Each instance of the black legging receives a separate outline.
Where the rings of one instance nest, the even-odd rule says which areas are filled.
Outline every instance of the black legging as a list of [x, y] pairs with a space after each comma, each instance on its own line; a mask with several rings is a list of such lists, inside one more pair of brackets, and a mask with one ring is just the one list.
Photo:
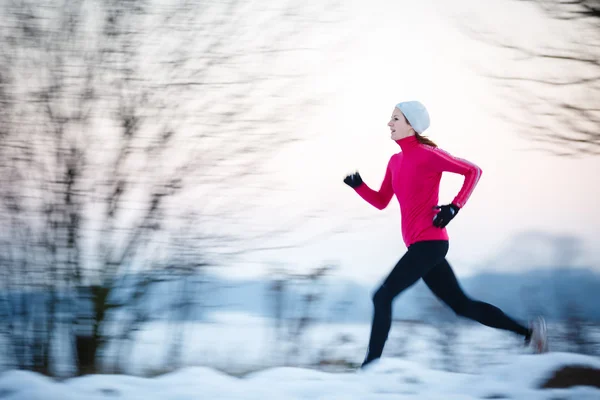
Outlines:
[[436, 240], [418, 242], [410, 246], [407, 252], [399, 261], [386, 279], [373, 296], [374, 310], [371, 333], [367, 355], [363, 365], [381, 356], [391, 326], [392, 316], [392, 302], [397, 295], [414, 284], [421, 278], [435, 295], [452, 309], [457, 315], [477, 321], [487, 326], [511, 331], [524, 336], [529, 335], [529, 330], [503, 313], [499, 308], [489, 304], [471, 299], [463, 292], [450, 265], [445, 258], [449, 247], [448, 241]]

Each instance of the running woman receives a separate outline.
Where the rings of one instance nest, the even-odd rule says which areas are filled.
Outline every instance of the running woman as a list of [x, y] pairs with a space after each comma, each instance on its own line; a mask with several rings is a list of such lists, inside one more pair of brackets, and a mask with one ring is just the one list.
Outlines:
[[[547, 352], [546, 324], [543, 318], [538, 317], [527, 327], [508, 316], [496, 306], [470, 298], [464, 293], [446, 257], [449, 247], [449, 238], [446, 226], [467, 203], [482, 174], [481, 168], [469, 161], [455, 157], [440, 148], [422, 134], [430, 126], [430, 116], [424, 105], [417, 101], [406, 101], [396, 105], [388, 125], [391, 130], [391, 137], [399, 146], [401, 151], [391, 156], [380, 188], [377, 192], [364, 183], [358, 171], [345, 177], [344, 182], [352, 188], [366, 201], [379, 210], [386, 208], [395, 194], [400, 206], [402, 235], [407, 251], [400, 259], [373, 295], [374, 310], [367, 354], [362, 367], [381, 357], [391, 326], [393, 300], [421, 278], [432, 292], [458, 315], [473, 320], [490, 327], [510, 331], [523, 336], [526, 345], [531, 345], [535, 353]], [[459, 192], [450, 204], [438, 205], [439, 186], [444, 171], [464, 175], [464, 182]]]

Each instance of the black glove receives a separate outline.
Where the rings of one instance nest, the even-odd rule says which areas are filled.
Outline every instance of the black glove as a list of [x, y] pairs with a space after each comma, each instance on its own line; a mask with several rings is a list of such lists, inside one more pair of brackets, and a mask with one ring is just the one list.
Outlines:
[[440, 210], [435, 216], [433, 220], [433, 225], [440, 228], [443, 228], [455, 217], [459, 210], [459, 207], [453, 204], [447, 204], [449, 205], [437, 206], [434, 208]]
[[358, 172], [355, 173], [350, 175], [347, 175], [343, 182], [353, 188], [356, 188], [363, 184], [362, 178]]

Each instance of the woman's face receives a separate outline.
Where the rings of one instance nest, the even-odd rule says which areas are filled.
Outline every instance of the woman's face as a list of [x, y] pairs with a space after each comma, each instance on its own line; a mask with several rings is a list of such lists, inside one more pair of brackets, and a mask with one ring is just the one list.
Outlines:
[[407, 121], [403, 114], [399, 109], [395, 107], [392, 115], [390, 121], [387, 123], [391, 130], [391, 139], [396, 141], [406, 137], [411, 136], [415, 134], [414, 130]]

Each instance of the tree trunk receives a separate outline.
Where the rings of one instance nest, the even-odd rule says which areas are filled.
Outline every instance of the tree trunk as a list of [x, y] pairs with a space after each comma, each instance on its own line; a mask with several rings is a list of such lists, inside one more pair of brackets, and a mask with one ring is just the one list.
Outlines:
[[107, 299], [110, 290], [106, 287], [97, 285], [82, 288], [79, 299], [80, 301], [77, 310], [78, 315], [75, 334], [76, 350], [76, 357], [75, 359], [78, 375], [83, 375], [97, 373], [96, 357], [101, 343], [101, 334], [100, 330], [105, 318], [107, 308]]
[[83, 375], [92, 374], [97, 373], [95, 363], [97, 348], [97, 340], [93, 335], [77, 334], [76, 336], [77, 370], [78, 375]]

